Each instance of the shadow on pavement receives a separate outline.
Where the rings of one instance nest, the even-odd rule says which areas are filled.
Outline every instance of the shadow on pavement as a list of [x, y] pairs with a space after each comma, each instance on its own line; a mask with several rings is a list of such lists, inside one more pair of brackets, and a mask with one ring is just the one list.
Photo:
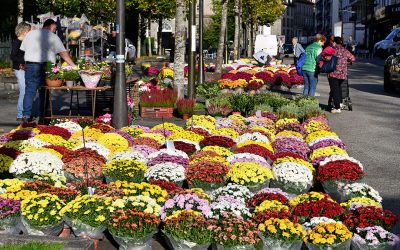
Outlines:
[[383, 88], [383, 84], [375, 84], [367, 83], [365, 84], [350, 84], [350, 88], [352, 88], [360, 91], [378, 95], [383, 95], [393, 97], [400, 97], [399, 93], [392, 92], [394, 93], [390, 93], [384, 92]]

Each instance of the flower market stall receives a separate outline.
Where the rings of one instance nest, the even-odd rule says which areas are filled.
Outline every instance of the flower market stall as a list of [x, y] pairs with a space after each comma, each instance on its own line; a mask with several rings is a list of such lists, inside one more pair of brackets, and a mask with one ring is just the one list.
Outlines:
[[149, 127], [137, 125], [116, 129], [105, 123], [88, 123], [66, 120], [54, 120], [51, 125], [24, 124], [9, 132], [0, 136], [0, 221], [0, 230], [5, 234], [57, 235], [69, 228], [73, 237], [87, 237], [95, 241], [112, 237], [121, 249], [151, 249], [156, 232], [163, 234], [171, 249], [207, 249], [212, 243], [218, 249], [303, 249], [390, 249], [399, 244], [399, 237], [390, 232], [399, 217], [382, 207], [382, 199], [377, 190], [362, 181], [368, 173], [367, 167], [349, 155], [344, 142], [331, 128], [323, 112], [304, 108], [316, 104], [314, 99], [289, 100], [271, 94], [269, 101], [270, 111], [260, 111], [243, 116], [236, 113], [227, 117], [193, 116], [187, 120], [184, 128], [168, 122]]

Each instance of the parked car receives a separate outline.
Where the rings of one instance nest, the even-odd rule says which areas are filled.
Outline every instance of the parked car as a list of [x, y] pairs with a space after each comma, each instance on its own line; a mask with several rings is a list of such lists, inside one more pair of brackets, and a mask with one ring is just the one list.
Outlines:
[[400, 52], [395, 54], [388, 57], [385, 62], [384, 69], [384, 90], [385, 92], [400, 91]]
[[400, 28], [395, 28], [397, 29], [392, 30], [388, 36], [383, 40], [378, 42], [374, 45], [374, 54], [378, 56], [384, 57], [384, 58], [399, 51], [400, 49]]

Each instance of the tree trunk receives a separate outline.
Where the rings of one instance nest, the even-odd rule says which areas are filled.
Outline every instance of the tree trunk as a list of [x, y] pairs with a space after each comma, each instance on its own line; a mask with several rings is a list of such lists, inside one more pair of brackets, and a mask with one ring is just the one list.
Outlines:
[[142, 17], [140, 13], [139, 12], [138, 19], [138, 31], [137, 48], [137, 58], [140, 58], [141, 56], [141, 48], [142, 32]]
[[178, 99], [182, 99], [184, 96], [184, 88], [185, 80], [184, 76], [185, 58], [185, 39], [186, 17], [186, 0], [176, 0], [176, 7], [175, 28], [175, 32], [174, 67], [174, 86], [177, 90], [178, 94]]
[[163, 19], [161, 16], [158, 21], [158, 40], [157, 38], [158, 46], [158, 55], [160, 55], [160, 57], [163, 53], [162, 46], [162, 23]]
[[224, 0], [222, 4], [221, 24], [219, 40], [218, 49], [217, 53], [216, 72], [221, 73], [222, 70], [223, 58], [224, 47], [226, 42], [225, 39], [225, 34], [227, 26], [228, 0]]
[[240, 24], [240, 19], [239, 14], [240, 16], [239, 10], [240, 0], [234, 0], [234, 13], [235, 25], [234, 38], [233, 51], [234, 55], [233, 60], [237, 60], [239, 56], [239, 44]]
[[21, 23], [23, 20], [24, 4], [24, 0], [18, 0], [18, 23]]
[[148, 55], [151, 56], [152, 56], [152, 48], [151, 39], [152, 41], [151, 36], [151, 20], [149, 17], [148, 21], [148, 25], [147, 23], [148, 27], [147, 26], [148, 34]]
[[250, 21], [250, 27], [248, 35], [249, 39], [248, 52], [248, 57], [252, 57], [253, 55], [253, 44], [254, 32], [254, 28], [253, 21]]

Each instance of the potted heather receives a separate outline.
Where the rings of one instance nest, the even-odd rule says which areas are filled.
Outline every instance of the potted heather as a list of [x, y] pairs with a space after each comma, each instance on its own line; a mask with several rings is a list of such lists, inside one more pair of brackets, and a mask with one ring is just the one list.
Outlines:
[[140, 97], [140, 112], [142, 117], [157, 118], [162, 118], [160, 117], [168, 118], [172, 118], [174, 104], [176, 103], [177, 93], [173, 89], [168, 88], [164, 89], [149, 89], [151, 91], [143, 92]]
[[177, 110], [180, 115], [182, 115], [183, 119], [186, 120], [191, 116], [193, 115], [195, 106], [195, 100], [191, 99], [179, 99], [176, 104]]

